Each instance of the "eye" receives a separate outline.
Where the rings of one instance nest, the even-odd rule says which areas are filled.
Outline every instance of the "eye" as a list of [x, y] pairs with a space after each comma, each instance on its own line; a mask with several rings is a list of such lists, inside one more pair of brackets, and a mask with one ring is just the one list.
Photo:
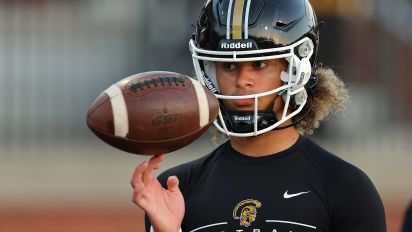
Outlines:
[[266, 67], [267, 65], [268, 64], [262, 61], [256, 61], [254, 62], [253, 63], [253, 67], [257, 69], [261, 69]]
[[231, 71], [235, 69], [236, 65], [233, 63], [223, 63], [223, 66], [226, 71]]

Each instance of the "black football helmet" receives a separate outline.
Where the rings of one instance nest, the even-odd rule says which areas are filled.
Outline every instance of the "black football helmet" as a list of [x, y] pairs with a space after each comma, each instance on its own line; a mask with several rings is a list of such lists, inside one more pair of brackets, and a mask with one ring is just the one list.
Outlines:
[[[281, 124], [292, 118], [301, 112], [307, 102], [308, 96], [307, 90], [309, 85], [313, 86], [312, 82], [316, 84], [316, 78], [313, 74], [319, 42], [317, 29], [318, 25], [316, 16], [312, 7], [308, 0], [208, 0], [202, 9], [196, 26], [196, 30], [189, 44], [192, 55], [195, 70], [200, 82], [213, 92], [220, 101], [221, 105], [219, 118], [213, 123], [219, 130], [230, 136], [237, 136], [241, 137], [254, 136], [279, 128]], [[280, 76], [283, 83], [281, 87], [265, 92], [244, 96], [229, 96], [220, 94], [216, 78], [216, 69], [215, 62], [235, 62], [267, 60], [285, 58], [289, 63], [287, 72], [282, 72]], [[272, 109], [258, 111], [258, 105], [259, 97], [266, 96], [272, 94], [277, 94], [282, 96], [285, 103], [281, 118], [277, 118]], [[254, 97], [255, 103], [254, 111], [233, 111], [226, 109], [222, 99], [246, 99]]]

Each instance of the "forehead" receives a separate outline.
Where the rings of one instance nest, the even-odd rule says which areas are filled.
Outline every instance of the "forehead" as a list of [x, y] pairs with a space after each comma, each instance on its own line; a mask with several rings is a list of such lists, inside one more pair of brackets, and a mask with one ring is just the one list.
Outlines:
[[274, 66], [283, 65], [281, 66], [287, 67], [288, 63], [289, 62], [284, 59], [272, 59], [272, 60], [254, 61], [235, 62], [216, 62], [217, 67], [221, 67], [226, 64], [234, 64], [237, 66], [253, 66], [257, 63], [265, 63]]
[[273, 59], [269, 60], [253, 61], [231, 62], [214, 62], [217, 64], [221, 64], [232, 63], [238, 65], [247, 65], [254, 64], [258, 62], [260, 62], [272, 64], [287, 64], [287, 61], [284, 59]]

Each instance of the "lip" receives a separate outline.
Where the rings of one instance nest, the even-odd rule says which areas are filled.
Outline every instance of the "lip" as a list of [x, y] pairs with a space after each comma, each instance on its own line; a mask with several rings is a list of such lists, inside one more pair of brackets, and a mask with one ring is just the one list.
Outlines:
[[253, 98], [249, 98], [247, 99], [238, 99], [234, 100], [234, 104], [237, 106], [249, 106], [254, 105], [254, 100]]

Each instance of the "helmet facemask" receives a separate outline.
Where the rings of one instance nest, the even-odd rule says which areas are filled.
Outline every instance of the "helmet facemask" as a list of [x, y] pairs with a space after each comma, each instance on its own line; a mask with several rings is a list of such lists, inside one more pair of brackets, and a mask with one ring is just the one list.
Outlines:
[[[243, 137], [256, 136], [275, 129], [284, 128], [283, 124], [301, 112], [307, 101], [308, 96], [305, 87], [311, 76], [312, 69], [310, 61], [314, 51], [312, 40], [306, 37], [293, 44], [283, 47], [267, 49], [240, 51], [214, 51], [201, 49], [195, 46], [193, 39], [189, 42], [196, 74], [202, 84], [209, 88], [216, 96], [219, 100], [221, 104], [219, 115], [214, 124], [218, 130], [229, 136]], [[256, 94], [236, 96], [221, 95], [216, 76], [216, 67], [215, 62], [237, 62], [270, 60], [271, 59], [286, 59], [289, 63], [287, 71], [280, 74], [280, 77], [283, 84], [277, 88]], [[258, 110], [259, 102], [260, 98], [273, 94], [282, 97], [284, 102], [281, 116], [278, 118], [272, 109]], [[254, 111], [232, 111], [227, 109], [223, 103], [225, 99], [229, 100], [244, 99], [254, 99]]]

